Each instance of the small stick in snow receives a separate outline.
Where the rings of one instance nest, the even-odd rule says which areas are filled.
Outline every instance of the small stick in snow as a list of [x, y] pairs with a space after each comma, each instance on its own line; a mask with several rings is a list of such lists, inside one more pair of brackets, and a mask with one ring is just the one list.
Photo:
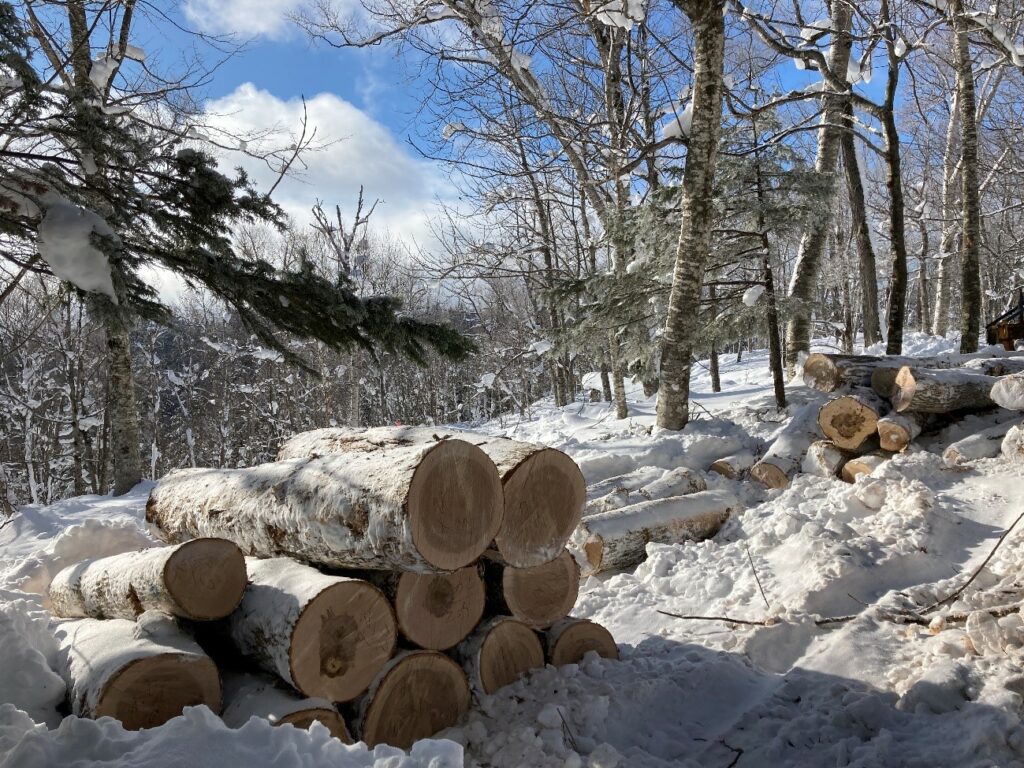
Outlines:
[[744, 548], [758, 588], [767, 608], [770, 610], [770, 604], [768, 600], [754, 564], [752, 558], [749, 548], [745, 542], [744, 544]]

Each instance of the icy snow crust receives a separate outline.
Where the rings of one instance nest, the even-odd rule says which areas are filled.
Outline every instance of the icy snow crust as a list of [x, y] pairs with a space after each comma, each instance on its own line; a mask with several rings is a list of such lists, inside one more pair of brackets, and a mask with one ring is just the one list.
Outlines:
[[[741, 365], [722, 357], [723, 393], [712, 396], [705, 371], [698, 368], [693, 384], [697, 402], [709, 411], [679, 435], [653, 429], [653, 402], [633, 400], [629, 420], [616, 421], [605, 404], [577, 403], [562, 409], [541, 405], [531, 417], [473, 426], [479, 430], [562, 448], [580, 462], [593, 500], [628, 482], [652, 483], [679, 465], [691, 468], [713, 489], [734, 494], [743, 506], [712, 541], [648, 547], [648, 559], [633, 572], [591, 578], [583, 584], [574, 614], [605, 624], [620, 645], [621, 662], [587, 658], [577, 665], [543, 669], [481, 701], [460, 725], [416, 746], [411, 755], [342, 746], [316, 724], [307, 732], [254, 720], [233, 731], [204, 708], [194, 708], [159, 729], [127, 734], [113, 721], [61, 720], [55, 706], [64, 693], [50, 668], [55, 648], [39, 594], [48, 579], [73, 556], [95, 556], [150, 541], [142, 520], [146, 488], [119, 499], [83, 498], [44, 508], [25, 507], [0, 534], [0, 766], [99, 765], [130, 766], [434, 766], [556, 767], [767, 766], [1024, 766], [1022, 712], [1024, 624], [1016, 613], [999, 618], [978, 609], [1024, 601], [1022, 530], [1014, 530], [968, 590], [948, 610], [973, 613], [966, 623], [935, 621], [935, 630], [888, 619], [903, 604], [926, 605], [960, 587], [1024, 508], [1024, 464], [994, 457], [950, 469], [938, 455], [948, 444], [995, 422], [971, 418], [910, 449], [855, 485], [800, 474], [783, 492], [705, 472], [712, 460], [744, 450], [760, 452], [797, 408], [824, 396], [792, 386], [789, 414], [773, 408], [765, 354], [745, 354]], [[913, 336], [906, 346], [921, 354], [951, 351], [956, 342]], [[673, 618], [657, 612], [740, 618], [755, 625]], [[819, 628], [815, 618], [853, 616], [845, 622]]]

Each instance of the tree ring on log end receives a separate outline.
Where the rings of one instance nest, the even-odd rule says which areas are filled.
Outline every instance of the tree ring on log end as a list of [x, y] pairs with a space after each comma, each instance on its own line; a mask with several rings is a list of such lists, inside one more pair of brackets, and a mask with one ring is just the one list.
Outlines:
[[548, 563], [528, 568], [505, 568], [502, 579], [503, 594], [510, 612], [518, 619], [535, 628], [546, 628], [568, 615], [575, 604], [578, 594], [580, 574], [580, 568], [570, 553], [563, 550], [562, 554]]
[[763, 460], [753, 467], [751, 471], [752, 476], [763, 484], [770, 488], [776, 489], [785, 488], [789, 485], [789, 479], [785, 472], [770, 462]]
[[319, 722], [327, 728], [333, 737], [338, 739], [345, 744], [352, 744], [352, 739], [342, 717], [337, 711], [324, 708], [310, 708], [291, 713], [278, 719], [274, 724], [278, 725], [289, 724], [306, 731], [315, 722]]
[[221, 707], [221, 687], [219, 674], [213, 660], [175, 653], [167, 653], [137, 659], [124, 666], [106, 684], [92, 713], [95, 718], [110, 716], [120, 721], [126, 730], [136, 730], [156, 727], [181, 714], [185, 707], [205, 705], [215, 712], [219, 712]]
[[479, 655], [479, 679], [485, 693], [490, 694], [505, 686], [514, 682], [529, 671], [544, 666], [543, 647], [536, 633], [525, 624], [515, 619], [509, 618], [499, 622], [489, 631], [480, 648]]
[[574, 622], [560, 633], [550, 649], [550, 663], [556, 667], [580, 662], [588, 651], [594, 651], [600, 656], [607, 659], [619, 659], [619, 651], [611, 634], [605, 627], [585, 619], [581, 619]]
[[168, 558], [163, 570], [164, 583], [168, 592], [185, 617], [194, 620], [211, 620], [223, 618], [230, 614], [241, 602], [247, 582], [247, 575], [244, 556], [236, 544], [225, 539], [213, 538], [201, 538], [185, 542]]
[[485, 586], [476, 566], [472, 565], [448, 574], [424, 574], [407, 572], [400, 575], [394, 597], [396, 615], [401, 632], [410, 641], [423, 648], [433, 650], [445, 650], [454, 646], [466, 637], [480, 621], [484, 611], [486, 596]]
[[855, 397], [843, 396], [829, 401], [821, 409], [819, 422], [825, 434], [840, 448], [852, 450], [856, 450], [870, 437], [876, 433], [878, 413]]

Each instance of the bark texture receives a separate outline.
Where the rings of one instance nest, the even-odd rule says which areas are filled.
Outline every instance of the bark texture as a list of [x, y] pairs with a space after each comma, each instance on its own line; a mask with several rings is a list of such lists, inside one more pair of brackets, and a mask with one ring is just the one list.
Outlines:
[[707, 490], [706, 482], [699, 474], [685, 467], [677, 467], [663, 473], [660, 477], [649, 482], [632, 481], [626, 480], [620, 485], [604, 495], [587, 503], [585, 511], [585, 517], [628, 506], [636, 503], [689, 494]]
[[945, 413], [961, 410], [979, 410], [991, 407], [993, 403], [990, 392], [999, 379], [976, 372], [962, 369], [944, 370], [905, 367], [901, 368], [896, 378], [892, 402], [894, 409], [899, 412], [912, 411], [927, 413]]
[[841, 449], [829, 440], [819, 440], [810, 445], [804, 457], [802, 464], [803, 473], [827, 478], [836, 477], [844, 464], [854, 455], [850, 452]]
[[819, 407], [816, 403], [810, 403], [803, 406], [796, 411], [788, 424], [783, 428], [767, 451], [751, 470], [752, 477], [770, 488], [783, 488], [788, 486], [791, 479], [800, 469], [803, 457], [811, 443], [823, 437], [817, 419]]
[[1000, 455], [1004, 438], [1015, 425], [1012, 421], [993, 426], [953, 443], [945, 449], [942, 456], [945, 463], [950, 466], [967, 464], [975, 460], [986, 458], [993, 458]]
[[737, 479], [746, 473], [753, 467], [758, 458], [751, 452], [745, 451], [724, 457], [715, 461], [710, 465], [709, 470], [729, 479]]

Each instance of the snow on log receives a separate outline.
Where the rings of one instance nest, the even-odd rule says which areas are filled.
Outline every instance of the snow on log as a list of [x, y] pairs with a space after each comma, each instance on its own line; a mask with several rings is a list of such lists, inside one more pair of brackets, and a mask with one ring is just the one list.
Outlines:
[[960, 369], [936, 370], [906, 366], [901, 368], [896, 378], [892, 399], [893, 408], [898, 412], [911, 411], [930, 413], [946, 413], [959, 410], [979, 410], [993, 406], [993, 402], [989, 393], [999, 379], [973, 371]]
[[244, 558], [237, 545], [223, 539], [201, 538], [170, 547], [159, 547], [82, 562], [64, 569], [51, 582], [49, 593], [52, 613], [61, 617], [81, 617], [134, 619], [146, 610], [158, 610], [192, 620], [210, 620], [224, 618], [237, 607], [243, 595], [247, 578]]
[[810, 444], [822, 437], [818, 419], [819, 406], [815, 403], [808, 403], [798, 409], [789, 422], [779, 433], [775, 440], [761, 459], [751, 468], [751, 476], [763, 484], [771, 488], [784, 488], [788, 486], [791, 478], [800, 470], [802, 458]]
[[878, 419], [889, 411], [889, 404], [871, 390], [863, 388], [851, 393], [831, 399], [820, 408], [818, 416], [818, 423], [826, 438], [830, 439], [838, 448], [850, 451], [862, 450], [866, 442], [876, 436]]
[[729, 455], [715, 461], [710, 465], [709, 470], [729, 479], [737, 479], [750, 470], [758, 460], [753, 452], [746, 451]]
[[990, 394], [991, 399], [1001, 407], [1011, 410], [1024, 411], [1024, 374], [1012, 374], [1001, 378], [993, 385]]
[[67, 683], [72, 714], [82, 717], [115, 717], [128, 730], [156, 727], [181, 714], [185, 707], [203, 705], [219, 713], [221, 705], [221, 687], [218, 671], [214, 663], [190, 637], [166, 614], [154, 611], [143, 614], [137, 622], [122, 619], [100, 620], [89, 618], [62, 622], [57, 625], [56, 635], [59, 645], [57, 659], [59, 670]]
[[260, 560], [250, 559], [246, 561], [251, 581], [239, 607], [228, 620], [231, 640], [240, 652], [258, 662], [263, 669], [276, 674], [306, 696], [339, 702], [352, 700], [364, 692], [381, 668], [393, 654], [396, 642], [395, 618], [389, 602], [379, 589], [365, 581], [326, 574], [286, 558]]
[[811, 444], [803, 458], [802, 469], [804, 473], [826, 478], [838, 476], [839, 472], [844, 464], [854, 455], [850, 452], [839, 448], [829, 440], [819, 440]]
[[707, 490], [707, 485], [703, 478], [695, 472], [685, 467], [677, 467], [666, 471], [658, 478], [648, 483], [625, 482], [601, 497], [587, 503], [584, 515], [587, 517], [634, 504], [646, 500], [651, 500], [684, 495]]
[[484, 452], [465, 441], [453, 440], [381, 445], [366, 442], [344, 454], [282, 461], [243, 469], [186, 469], [170, 473], [152, 490], [147, 507], [147, 521], [157, 524], [171, 541], [214, 535], [235, 541], [246, 554], [267, 557], [285, 555], [334, 568], [360, 568], [435, 571], [455, 570], [475, 561], [489, 545], [501, 525], [503, 500], [500, 480], [492, 462]]
[[455, 653], [466, 671], [470, 684], [478, 694], [489, 695], [518, 679], [531, 670], [544, 666], [545, 660], [543, 647], [537, 634], [525, 624], [511, 617], [499, 616], [482, 623], [471, 636], [456, 648]]
[[1024, 425], [1018, 425], [1011, 428], [1007, 433], [1002, 442], [1001, 448], [1001, 452], [1005, 459], [1015, 462], [1024, 462]]
[[841, 476], [843, 480], [849, 483], [854, 483], [859, 476], [864, 475], [869, 475], [888, 460], [888, 456], [877, 454], [867, 454], [862, 456], [856, 457], [846, 462], [841, 470]]
[[902, 452], [918, 437], [929, 421], [928, 415], [911, 412], [893, 413], [879, 419], [876, 426], [881, 449], [893, 452]]
[[[992, 350], [966, 355], [953, 354], [925, 357], [852, 355], [817, 353], [809, 355], [804, 364], [804, 381], [807, 386], [820, 391], [832, 392], [845, 387], [872, 387], [880, 396], [887, 397], [899, 369], [905, 366], [936, 369], [949, 369], [969, 365], [975, 365], [984, 368], [987, 364], [974, 361], [991, 360], [1010, 360], [1021, 354], [1000, 350]], [[1007, 366], [1013, 367], [1019, 363], [1008, 361]]]
[[1018, 351], [1017, 356], [1009, 357], [996, 357], [975, 359], [966, 362], [963, 368], [977, 371], [986, 375], [1000, 377], [1024, 372], [1024, 356]]
[[379, 744], [387, 744], [407, 751], [419, 739], [427, 738], [446, 728], [454, 726], [470, 708], [471, 694], [466, 675], [457, 663], [444, 654], [435, 651], [419, 650], [400, 653], [381, 670], [359, 704], [356, 730], [361, 740], [372, 748]]
[[1014, 427], [1014, 422], [1005, 422], [988, 428], [953, 443], [946, 448], [942, 455], [944, 462], [949, 466], [963, 465], [975, 460], [986, 458], [993, 458], [1000, 455], [1003, 441], [1008, 432]]
[[222, 719], [230, 728], [241, 728], [253, 717], [269, 720], [274, 726], [289, 724], [301, 729], [307, 729], [315, 722], [319, 722], [327, 728], [334, 737], [349, 745], [352, 740], [344, 721], [333, 703], [325, 699], [306, 698], [285, 687], [270, 676], [234, 672], [225, 674], [223, 686], [225, 704]]
[[580, 567], [570, 552], [564, 549], [561, 555], [548, 563], [526, 568], [516, 568], [494, 560], [485, 563], [485, 572], [488, 588], [491, 613], [510, 615], [531, 627], [538, 629], [549, 627], [569, 614], [575, 604], [579, 589]]
[[608, 659], [619, 659], [619, 650], [610, 632], [604, 627], [590, 620], [568, 617], [557, 623], [544, 634], [548, 662], [556, 667], [580, 662], [588, 652], [596, 652], [600, 657]]
[[580, 564], [584, 577], [603, 571], [629, 568], [643, 561], [646, 555], [646, 543], [651, 542], [666, 544], [707, 539], [714, 535], [738, 506], [738, 500], [728, 491], [717, 489], [679, 497], [643, 502], [620, 509], [585, 518], [573, 534], [569, 547]]

